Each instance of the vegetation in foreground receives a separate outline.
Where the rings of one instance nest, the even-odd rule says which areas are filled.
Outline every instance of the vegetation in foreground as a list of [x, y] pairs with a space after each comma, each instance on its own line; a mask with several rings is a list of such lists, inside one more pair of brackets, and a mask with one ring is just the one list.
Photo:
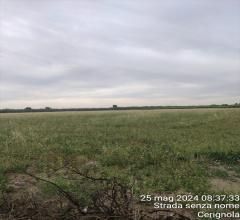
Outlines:
[[[77, 167], [88, 174], [97, 178], [116, 178], [124, 184], [133, 185], [133, 192], [136, 199], [140, 194], [153, 193], [166, 193], [187, 192], [197, 194], [219, 192], [235, 193], [239, 192], [240, 186], [240, 109], [211, 109], [177, 110], [122, 111], [43, 113], [0, 114], [0, 189], [10, 191], [8, 183], [11, 179], [11, 175], [28, 171], [40, 177], [48, 178], [60, 168], [69, 167]], [[61, 171], [50, 179], [67, 191], [75, 193], [84, 205], [88, 205], [90, 196], [98, 186], [87, 184], [76, 187], [66, 176], [66, 171]], [[56, 191], [50, 184], [42, 183], [38, 186], [47, 197], [55, 195]]]

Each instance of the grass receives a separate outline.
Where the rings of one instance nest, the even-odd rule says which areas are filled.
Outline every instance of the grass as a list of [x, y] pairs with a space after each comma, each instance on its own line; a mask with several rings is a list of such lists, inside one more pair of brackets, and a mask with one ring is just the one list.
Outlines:
[[[51, 172], [52, 169], [60, 167], [67, 163], [71, 163], [79, 167], [83, 167], [89, 163], [94, 163], [98, 167], [94, 171], [94, 175], [115, 176], [127, 183], [135, 182], [134, 189], [136, 194], [141, 194], [149, 192], [173, 192], [180, 191], [196, 193], [209, 192], [210, 186], [208, 168], [210, 164], [217, 162], [225, 166], [231, 166], [239, 173], [240, 149], [240, 109], [198, 109], [194, 110], [155, 110], [123, 111], [81, 112], [46, 113], [30, 113], [0, 114], [0, 187], [6, 182], [4, 174], [11, 172], [20, 172], [29, 167], [33, 167], [37, 173], [41, 174]], [[228, 177], [226, 173], [215, 172], [217, 177]], [[46, 187], [45, 191], [49, 191]]]

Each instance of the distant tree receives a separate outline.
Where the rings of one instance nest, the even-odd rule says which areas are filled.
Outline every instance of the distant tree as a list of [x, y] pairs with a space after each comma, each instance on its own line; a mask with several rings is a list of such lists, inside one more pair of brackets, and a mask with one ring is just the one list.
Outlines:
[[49, 107], [45, 107], [45, 110], [51, 110], [51, 108]]
[[117, 105], [113, 105], [113, 109], [117, 109], [119, 107]]
[[30, 107], [26, 107], [25, 110], [27, 111], [31, 111], [33, 109]]

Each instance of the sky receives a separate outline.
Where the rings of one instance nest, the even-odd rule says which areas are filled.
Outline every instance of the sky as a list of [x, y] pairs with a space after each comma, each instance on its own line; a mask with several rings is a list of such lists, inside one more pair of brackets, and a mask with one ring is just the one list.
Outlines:
[[34, 108], [41, 108], [47, 106], [58, 108], [81, 107], [109, 107], [115, 104], [120, 106], [171, 105], [187, 105], [235, 103], [240, 101], [240, 0], [134, 0], [34, 0], [0, 0], [0, 108], [23, 108], [27, 106]]

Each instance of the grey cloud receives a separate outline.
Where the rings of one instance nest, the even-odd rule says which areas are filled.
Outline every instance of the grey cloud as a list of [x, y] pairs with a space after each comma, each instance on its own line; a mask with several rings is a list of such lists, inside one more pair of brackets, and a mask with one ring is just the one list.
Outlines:
[[214, 0], [210, 1], [182, 0], [161, 1], [155, 0], [125, 0], [121, 1], [107, 0], [102, 1], [92, 0], [64, 0], [34, 1], [0, 0], [0, 107], [23, 107], [27, 105], [38, 107], [49, 105], [57, 107], [70, 107], [107, 106], [113, 102], [120, 105], [143, 104], [160, 105], [169, 104], [189, 104], [228, 103], [239, 101], [240, 95], [240, 41], [240, 2], [236, 0]]

